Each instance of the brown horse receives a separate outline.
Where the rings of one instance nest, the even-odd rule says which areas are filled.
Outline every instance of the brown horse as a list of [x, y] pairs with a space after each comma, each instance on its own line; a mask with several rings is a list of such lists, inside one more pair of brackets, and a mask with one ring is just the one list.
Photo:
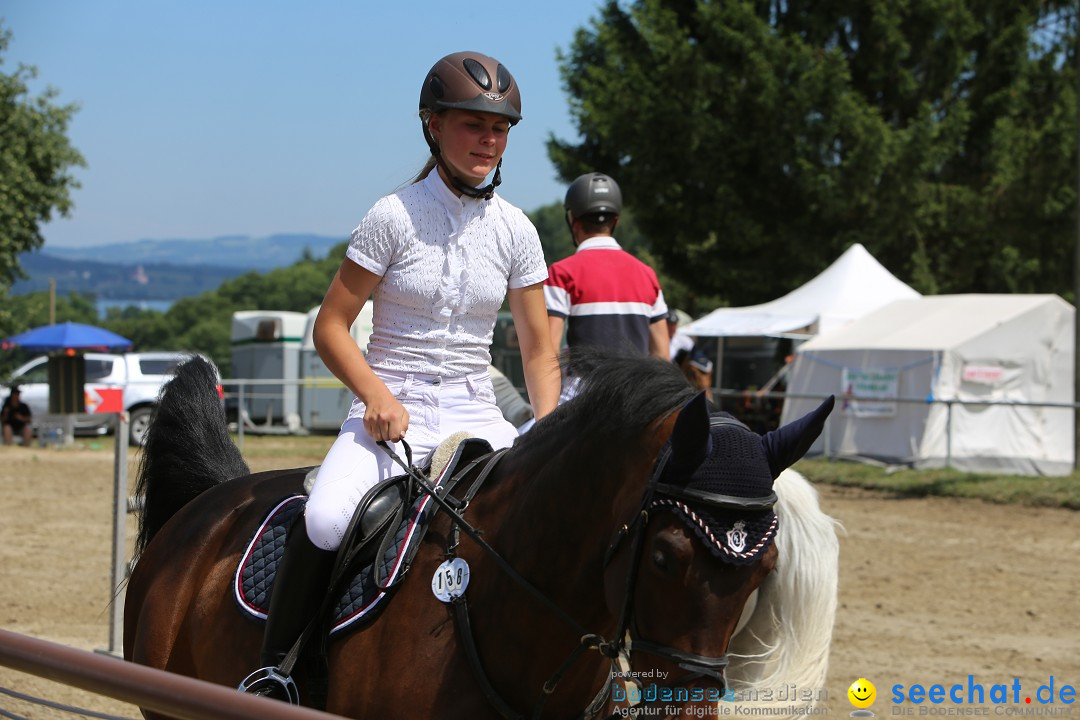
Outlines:
[[[780, 535], [773, 510], [772, 480], [802, 455], [821, 429], [827, 408], [762, 438], [726, 418], [709, 417], [705, 404], [672, 364], [647, 359], [607, 358], [598, 371], [584, 377], [582, 392], [522, 436], [499, 460], [459, 520], [438, 511], [408, 571], [372, 622], [329, 643], [327, 711], [354, 718], [586, 717], [626, 712], [627, 702], [643, 699], [674, 718], [694, 704], [713, 703], [725, 693], [725, 665], [748, 688], [758, 677], [783, 682], [767, 665], [792, 666], [792, 661], [768, 656], [784, 628], [765, 627], [791, 617], [774, 599], [756, 603], [769, 617], [755, 613], [752, 658], [728, 658], [728, 646], [746, 602], [776, 566], [786, 524], [800, 526], [779, 504]], [[235, 570], [254, 532], [276, 502], [301, 491], [306, 468], [250, 474], [228, 434], [211, 367], [196, 359], [182, 366], [166, 388], [144, 446], [138, 490], [146, 497], [137, 545], [138, 559], [127, 589], [124, 646], [125, 659], [234, 687], [253, 669], [259, 656], [262, 625], [242, 615], [232, 594]], [[469, 623], [433, 595], [430, 579], [448, 555], [447, 543], [465, 523], [456, 552], [472, 571], [465, 595]], [[820, 586], [816, 632], [811, 678], [822, 679], [835, 598], [835, 564], [809, 577], [782, 582], [783, 588]], [[703, 467], [721, 468], [702, 481]]]

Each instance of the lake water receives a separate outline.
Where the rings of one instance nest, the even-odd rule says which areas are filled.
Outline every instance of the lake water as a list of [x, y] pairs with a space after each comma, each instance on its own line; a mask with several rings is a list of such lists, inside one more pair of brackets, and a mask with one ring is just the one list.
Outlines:
[[164, 312], [170, 308], [174, 301], [170, 300], [117, 299], [100, 299], [96, 301], [96, 305], [99, 317], [103, 318], [109, 308], [125, 308], [129, 306], [134, 306], [140, 309], [147, 310], [155, 310], [160, 312]]

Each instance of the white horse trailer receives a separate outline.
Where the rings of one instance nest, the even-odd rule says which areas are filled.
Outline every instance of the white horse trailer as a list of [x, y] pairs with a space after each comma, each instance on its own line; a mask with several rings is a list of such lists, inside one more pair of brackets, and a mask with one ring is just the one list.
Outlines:
[[[315, 349], [312, 338], [314, 323], [320, 306], [316, 306], [307, 314], [300, 354], [300, 423], [307, 430], [338, 430], [349, 411], [353, 395], [326, 367]], [[351, 335], [361, 350], [365, 351], [372, 328], [372, 304], [370, 299], [364, 306], [352, 326]]]
[[252, 385], [244, 389], [243, 405], [252, 420], [257, 423], [283, 423], [291, 427], [299, 421], [299, 394], [297, 382], [300, 376], [300, 356], [307, 315], [299, 312], [262, 310], [251, 311], [238, 311], [233, 314], [231, 338], [232, 376], [238, 379], [277, 380], [293, 381], [288, 383]]

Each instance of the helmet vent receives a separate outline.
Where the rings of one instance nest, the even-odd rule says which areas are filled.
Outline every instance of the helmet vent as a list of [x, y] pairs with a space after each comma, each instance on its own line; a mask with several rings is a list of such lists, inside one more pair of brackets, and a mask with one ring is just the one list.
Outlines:
[[429, 82], [429, 87], [433, 95], [438, 99], [444, 98], [445, 93], [445, 88], [443, 83], [437, 75], [432, 75]]
[[492, 82], [489, 74], [482, 64], [472, 58], [464, 58], [463, 63], [464, 67], [475, 82], [485, 90], [491, 90], [492, 86]]
[[499, 93], [506, 93], [509, 89], [512, 83], [512, 77], [507, 69], [500, 63], [497, 68], [497, 89]]

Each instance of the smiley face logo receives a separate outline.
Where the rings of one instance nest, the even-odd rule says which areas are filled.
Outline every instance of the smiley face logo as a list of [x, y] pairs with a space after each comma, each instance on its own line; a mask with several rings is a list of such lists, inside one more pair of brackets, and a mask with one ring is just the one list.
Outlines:
[[848, 688], [848, 697], [853, 706], [860, 709], [864, 709], [870, 707], [876, 698], [876, 688], [872, 683], [864, 678], [860, 678]]

